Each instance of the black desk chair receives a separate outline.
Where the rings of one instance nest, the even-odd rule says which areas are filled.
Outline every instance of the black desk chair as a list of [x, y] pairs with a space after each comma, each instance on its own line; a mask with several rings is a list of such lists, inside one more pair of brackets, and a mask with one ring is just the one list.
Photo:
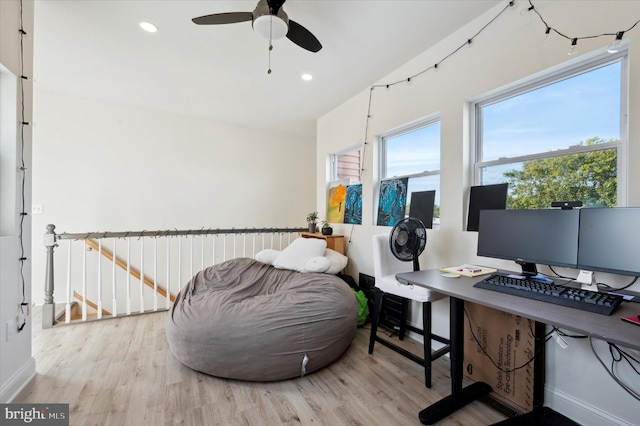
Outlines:
[[[425, 386], [431, 388], [431, 362], [450, 351], [449, 340], [431, 333], [431, 303], [447, 296], [421, 287], [400, 284], [395, 277], [396, 273], [409, 271], [410, 267], [407, 263], [399, 260], [392, 254], [389, 244], [389, 235], [385, 234], [373, 235], [374, 271], [375, 283], [371, 330], [369, 348], [369, 354], [373, 353], [374, 346], [377, 341], [404, 356], [425, 367]], [[379, 336], [377, 332], [381, 309], [387, 294], [399, 296], [403, 298], [401, 318], [399, 329], [399, 339], [403, 340], [406, 330], [421, 334], [424, 338], [424, 353], [422, 358], [417, 356], [393, 343]], [[414, 300], [422, 303], [423, 315], [423, 329], [419, 329], [406, 322], [409, 300]], [[432, 339], [445, 344], [443, 348], [433, 352], [431, 347]]]

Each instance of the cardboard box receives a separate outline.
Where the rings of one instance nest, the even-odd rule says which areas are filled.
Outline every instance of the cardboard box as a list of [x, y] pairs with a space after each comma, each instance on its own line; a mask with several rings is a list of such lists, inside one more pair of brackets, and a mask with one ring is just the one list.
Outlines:
[[[492, 387], [492, 395], [505, 402], [519, 412], [526, 412], [542, 405], [544, 393], [544, 324], [521, 317], [465, 301], [464, 374], [473, 380], [485, 382]], [[527, 364], [535, 356], [535, 359]]]

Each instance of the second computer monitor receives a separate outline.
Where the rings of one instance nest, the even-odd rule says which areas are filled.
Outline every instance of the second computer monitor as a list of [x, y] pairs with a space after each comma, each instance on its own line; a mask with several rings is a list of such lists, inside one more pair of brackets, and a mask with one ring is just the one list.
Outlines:
[[542, 209], [540, 210], [482, 210], [480, 214], [477, 253], [480, 256], [511, 260], [521, 265], [523, 274], [537, 274], [536, 264], [540, 264], [576, 268], [577, 264], [579, 221], [579, 210], [560, 210]]
[[580, 212], [580, 231], [578, 257], [578, 269], [608, 272], [634, 276], [640, 276], [640, 208], [583, 208]]

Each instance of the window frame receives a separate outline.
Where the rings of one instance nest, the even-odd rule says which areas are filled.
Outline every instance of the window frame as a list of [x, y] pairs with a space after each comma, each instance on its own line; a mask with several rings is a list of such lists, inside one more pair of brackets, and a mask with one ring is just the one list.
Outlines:
[[360, 176], [360, 182], [351, 182], [352, 184], [356, 184], [361, 183], [362, 173], [362, 168], [363, 146], [362, 142], [358, 142], [333, 152], [329, 154], [329, 186], [335, 182], [341, 182], [345, 179], [338, 177], [338, 160], [340, 156], [347, 154], [354, 151], [360, 151], [360, 162], [359, 166]]
[[[613, 54], [604, 50], [600, 50], [591, 55], [587, 55], [527, 78], [472, 101], [470, 110], [472, 125], [472, 186], [482, 185], [482, 169], [486, 167], [518, 163], [528, 161], [602, 150], [615, 149], [617, 154], [617, 205], [621, 207], [627, 205], [627, 194], [628, 176], [627, 172], [628, 128], [628, 69], [629, 65], [628, 50], [626, 46], [618, 52]], [[512, 157], [503, 157], [493, 160], [481, 161], [483, 126], [482, 115], [483, 107], [501, 102], [509, 99], [579, 75], [616, 62], [620, 62], [620, 140], [588, 146], [573, 145], [568, 148]]]
[[[440, 184], [436, 191], [436, 198], [441, 193], [442, 181], [441, 182], [442, 160], [442, 124], [440, 113], [431, 115], [381, 134], [377, 136], [379, 149], [378, 162], [378, 175], [376, 192], [374, 196], [374, 211], [377, 212], [380, 193], [381, 182], [392, 179], [408, 178], [409, 180], [423, 177], [436, 176], [440, 176]], [[438, 150], [439, 168], [436, 170], [425, 170], [421, 172], [399, 175], [387, 176], [387, 149], [388, 140], [397, 137], [428, 127], [435, 124], [440, 124], [440, 130], [438, 144]], [[439, 229], [439, 223], [434, 216], [433, 229]], [[376, 213], [373, 216], [374, 225], [377, 225], [376, 220]]]
[[427, 170], [416, 173], [391, 176], [386, 176], [387, 154], [387, 140], [393, 138], [401, 136], [441, 122], [440, 115], [434, 115], [411, 124], [380, 135], [379, 138], [380, 142], [379, 181], [389, 180], [390, 179], [408, 177], [409, 179], [430, 176], [441, 175], [442, 164], [441, 163], [441, 134], [438, 148], [440, 149], [439, 154], [440, 168], [436, 170]]

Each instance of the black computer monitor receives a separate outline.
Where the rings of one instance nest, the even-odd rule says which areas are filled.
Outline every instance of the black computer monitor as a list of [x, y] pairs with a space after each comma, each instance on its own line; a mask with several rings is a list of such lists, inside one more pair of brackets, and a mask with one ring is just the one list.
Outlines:
[[428, 191], [412, 192], [411, 194], [410, 209], [409, 216], [419, 218], [425, 226], [425, 228], [432, 229], [435, 200], [435, 190], [430, 190]]
[[634, 276], [640, 276], [640, 208], [583, 208], [580, 212], [580, 227], [578, 257], [578, 268], [584, 270], [599, 271]]
[[506, 208], [508, 188], [508, 183], [477, 186], [470, 187], [469, 205], [467, 225], [467, 231], [478, 231], [479, 223], [479, 214], [481, 210], [492, 209], [500, 209], [504, 210]]
[[577, 264], [579, 221], [580, 210], [569, 210], [541, 209], [537, 210], [482, 210], [480, 214], [478, 238], [477, 255], [482, 256], [503, 259], [512, 260], [521, 265], [523, 275], [537, 275], [537, 264], [576, 268]]

